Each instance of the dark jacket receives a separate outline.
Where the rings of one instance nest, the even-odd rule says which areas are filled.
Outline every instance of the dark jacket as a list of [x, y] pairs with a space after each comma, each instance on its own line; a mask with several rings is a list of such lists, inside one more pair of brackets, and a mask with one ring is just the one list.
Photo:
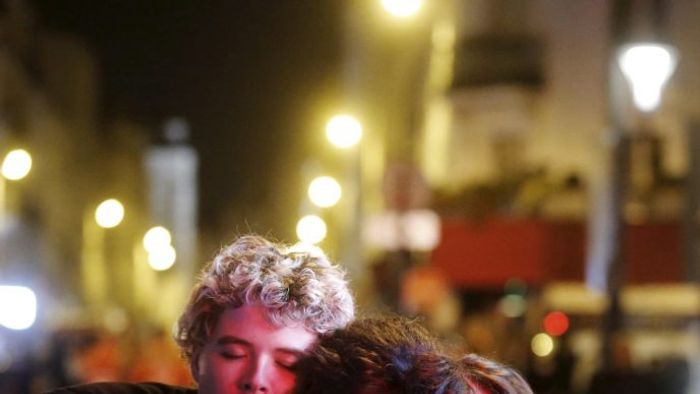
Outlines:
[[48, 392], [45, 394], [197, 394], [197, 390], [193, 388], [188, 388], [168, 385], [160, 383], [133, 383], [111, 382], [96, 383], [72, 386], [56, 389]]

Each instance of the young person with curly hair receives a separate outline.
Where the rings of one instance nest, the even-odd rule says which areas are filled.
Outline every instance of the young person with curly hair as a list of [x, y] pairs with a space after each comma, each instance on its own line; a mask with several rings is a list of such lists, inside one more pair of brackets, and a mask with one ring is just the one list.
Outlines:
[[298, 360], [315, 345], [319, 336], [347, 326], [354, 316], [354, 304], [343, 270], [333, 264], [320, 252], [306, 252], [273, 243], [259, 236], [250, 235], [241, 237], [223, 249], [203, 271], [179, 320], [176, 340], [189, 364], [198, 389], [181, 388], [155, 383], [136, 384], [120, 383], [101, 383], [58, 389], [54, 394], [84, 393], [205, 394], [262, 393], [268, 394], [287, 393], [293, 389], [296, 380], [295, 367]]

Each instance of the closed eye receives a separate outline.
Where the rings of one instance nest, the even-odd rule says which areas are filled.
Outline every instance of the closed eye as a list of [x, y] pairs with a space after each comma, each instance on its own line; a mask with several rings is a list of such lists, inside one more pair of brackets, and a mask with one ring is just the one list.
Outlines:
[[276, 364], [282, 368], [292, 372], [295, 372], [297, 368], [297, 360], [296, 360], [292, 362], [284, 361], [276, 361]]
[[220, 352], [220, 355], [225, 359], [232, 360], [241, 359], [245, 357], [245, 354], [237, 353], [227, 352], [223, 351], [225, 352]]
[[292, 371], [295, 371], [298, 363], [301, 357], [301, 354], [294, 352], [279, 352], [275, 359], [275, 363], [282, 368]]

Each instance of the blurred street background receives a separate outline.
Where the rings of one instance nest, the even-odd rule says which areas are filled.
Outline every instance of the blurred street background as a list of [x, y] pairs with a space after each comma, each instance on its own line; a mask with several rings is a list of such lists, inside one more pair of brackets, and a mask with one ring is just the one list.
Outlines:
[[192, 380], [170, 336], [198, 271], [225, 243], [251, 231], [288, 243], [317, 244], [348, 271], [361, 311], [386, 310], [419, 317], [456, 350], [479, 353], [520, 369], [538, 393], [700, 393], [700, 0], [345, 0], [341, 1], [195, 0], [1, 0], [0, 13], [0, 393], [38, 393], [57, 386], [101, 380], [160, 381], [188, 386]]

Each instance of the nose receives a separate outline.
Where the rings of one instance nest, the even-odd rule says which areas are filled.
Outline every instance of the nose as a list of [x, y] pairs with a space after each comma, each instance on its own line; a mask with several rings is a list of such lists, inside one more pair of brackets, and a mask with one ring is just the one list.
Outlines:
[[273, 368], [273, 361], [264, 355], [262, 355], [253, 359], [239, 383], [240, 390], [247, 393], [271, 393], [271, 368]]

